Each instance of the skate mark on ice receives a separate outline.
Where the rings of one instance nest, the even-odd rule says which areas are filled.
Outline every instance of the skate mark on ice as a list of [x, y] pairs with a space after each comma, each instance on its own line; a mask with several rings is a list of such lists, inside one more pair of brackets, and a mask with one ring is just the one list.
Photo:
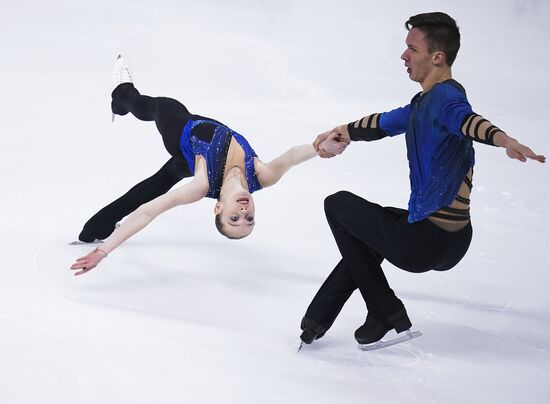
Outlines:
[[416, 348], [412, 348], [402, 343], [389, 346], [383, 349], [376, 350], [369, 352], [365, 352], [357, 348], [357, 342], [348, 341], [318, 341], [310, 345], [304, 345], [298, 356], [325, 365], [338, 368], [389, 368], [394, 367], [398, 368], [403, 367], [414, 366], [420, 363], [422, 353]]
[[391, 339], [386, 339], [384, 338], [374, 343], [370, 344], [359, 344], [359, 349], [365, 351], [372, 351], [381, 349], [396, 345], [421, 336], [423, 334], [419, 331], [413, 331], [407, 330], [405, 335], [399, 336], [395, 338]]
[[47, 402], [47, 401], [50, 397], [44, 395], [37, 392], [32, 389], [27, 388], [17, 383], [15, 383], [5, 379], [0, 379], [0, 383], [13, 388], [17, 390], [45, 400], [47, 400], [43, 402]]
[[[453, 326], [468, 330], [472, 332], [470, 336], [465, 334], [468, 338], [475, 338], [475, 334], [487, 337], [490, 339], [501, 341], [512, 345], [521, 346], [521, 352], [524, 352], [524, 348], [528, 348], [536, 353], [537, 357], [548, 365], [550, 365], [550, 360], [543, 357], [539, 354], [548, 354], [548, 350], [516, 339], [512, 334], [500, 333], [495, 333], [478, 328], [474, 326], [462, 323], [451, 317], [439, 314], [434, 315], [440, 319], [453, 325]], [[489, 354], [494, 353], [496, 349], [509, 351], [509, 349], [504, 346], [496, 346], [488, 341], [488, 348], [483, 351]], [[464, 343], [463, 347], [469, 347], [471, 344]]]

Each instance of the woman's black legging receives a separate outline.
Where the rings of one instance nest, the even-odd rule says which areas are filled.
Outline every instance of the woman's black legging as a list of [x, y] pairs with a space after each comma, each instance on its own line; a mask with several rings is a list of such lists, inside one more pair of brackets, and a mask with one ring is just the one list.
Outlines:
[[176, 100], [164, 97], [151, 97], [140, 94], [130, 82], [118, 86], [113, 92], [111, 105], [113, 113], [120, 115], [131, 113], [137, 118], [144, 121], [154, 121], [161, 135], [165, 147], [171, 157], [160, 169], [157, 173], [137, 184], [121, 197], [103, 208], [89, 219], [85, 224], [79, 236], [79, 240], [89, 242], [99, 239], [105, 239], [114, 231], [116, 223], [145, 203], [165, 193], [182, 179], [192, 175], [180, 148], [180, 141], [183, 128], [191, 115], [185, 106]]
[[408, 211], [401, 209], [381, 206], [370, 202], [349, 192], [342, 191], [325, 198], [325, 214], [342, 258], [320, 288], [307, 310], [305, 317], [315, 321], [322, 325], [326, 330], [330, 328], [343, 306], [355, 289], [359, 289], [366, 304], [368, 312], [378, 319], [384, 321], [405, 307], [390, 287], [381, 267], [381, 263], [386, 259], [399, 268], [406, 271], [418, 273], [431, 270], [442, 271], [452, 269], [462, 258], [468, 249], [472, 235], [472, 228], [470, 224], [458, 232], [447, 232], [426, 219], [413, 223], [407, 222]]

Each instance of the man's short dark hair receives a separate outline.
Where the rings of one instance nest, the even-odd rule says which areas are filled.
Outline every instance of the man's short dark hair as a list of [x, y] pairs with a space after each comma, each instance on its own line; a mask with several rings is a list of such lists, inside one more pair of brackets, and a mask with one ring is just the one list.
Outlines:
[[429, 52], [442, 51], [446, 54], [446, 62], [448, 66], [452, 66], [460, 47], [460, 36], [459, 29], [454, 19], [445, 13], [439, 12], [433, 12], [414, 15], [405, 24], [406, 29], [409, 30], [413, 28], [417, 28], [423, 32], [426, 38]]

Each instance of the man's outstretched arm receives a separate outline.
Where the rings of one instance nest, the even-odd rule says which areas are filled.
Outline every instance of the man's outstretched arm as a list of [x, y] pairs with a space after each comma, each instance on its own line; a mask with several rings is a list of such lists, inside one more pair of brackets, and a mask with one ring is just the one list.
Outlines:
[[477, 142], [500, 147], [504, 147], [508, 156], [513, 159], [517, 159], [524, 162], [530, 159], [545, 163], [545, 156], [536, 154], [528, 147], [520, 143], [515, 139], [510, 137], [503, 131], [494, 125], [489, 121], [476, 113], [472, 113], [464, 119], [461, 129], [462, 134]]

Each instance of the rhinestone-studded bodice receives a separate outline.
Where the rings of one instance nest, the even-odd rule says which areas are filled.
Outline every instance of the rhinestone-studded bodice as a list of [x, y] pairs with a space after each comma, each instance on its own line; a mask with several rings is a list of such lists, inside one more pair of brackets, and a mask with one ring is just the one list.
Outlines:
[[[262, 188], [254, 170], [254, 159], [257, 155], [248, 142], [243, 136], [227, 127], [215, 121], [207, 119], [190, 119], [186, 124], [183, 130], [180, 145], [183, 154], [188, 163], [193, 175], [195, 171], [195, 156], [200, 155], [205, 159], [206, 163], [209, 188], [206, 196], [212, 198], [219, 198], [220, 190], [222, 185], [229, 146], [232, 138], [236, 140], [244, 151], [244, 159], [245, 173], [249, 191], [252, 193]], [[201, 124], [209, 124], [213, 129], [213, 134], [209, 142], [194, 135], [192, 129]]]

